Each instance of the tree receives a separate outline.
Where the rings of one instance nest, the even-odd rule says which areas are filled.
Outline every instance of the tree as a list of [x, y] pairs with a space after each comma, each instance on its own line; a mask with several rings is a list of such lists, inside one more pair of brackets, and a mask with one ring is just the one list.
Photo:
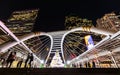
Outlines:
[[52, 60], [50, 64], [50, 67], [64, 67], [64, 64], [61, 62], [63, 62], [59, 54], [59, 51], [56, 51], [55, 55], [54, 55]]

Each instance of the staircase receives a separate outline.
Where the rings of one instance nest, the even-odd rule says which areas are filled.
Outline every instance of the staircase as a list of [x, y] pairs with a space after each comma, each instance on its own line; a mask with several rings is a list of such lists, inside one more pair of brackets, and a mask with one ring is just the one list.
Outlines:
[[57, 49], [57, 52], [58, 50], [60, 54], [61, 52], [61, 41], [63, 34], [58, 34], [60, 35], [52, 35], [53, 39], [53, 46], [51, 52], [51, 53], [55, 53]]
[[[59, 53], [63, 56], [60, 58], [64, 59], [63, 52], [62, 54], [63, 51], [61, 49], [61, 41], [64, 34], [65, 33], [67, 32], [65, 31], [60, 31], [56, 32], [53, 32], [47, 33], [52, 36], [53, 40], [53, 46], [50, 52], [50, 55], [48, 55], [48, 58], [51, 54], [55, 54], [57, 50], [58, 52], [59, 50]], [[47, 60], [48, 60], [48, 59], [47, 58]], [[47, 62], [47, 61], [46, 60], [46, 62]]]

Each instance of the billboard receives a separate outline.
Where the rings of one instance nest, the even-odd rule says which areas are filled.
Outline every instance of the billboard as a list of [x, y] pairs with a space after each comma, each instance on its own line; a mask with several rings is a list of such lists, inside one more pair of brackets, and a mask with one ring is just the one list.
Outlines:
[[84, 37], [87, 49], [89, 50], [90, 49], [94, 46], [94, 43], [92, 38], [91, 35], [88, 35]]

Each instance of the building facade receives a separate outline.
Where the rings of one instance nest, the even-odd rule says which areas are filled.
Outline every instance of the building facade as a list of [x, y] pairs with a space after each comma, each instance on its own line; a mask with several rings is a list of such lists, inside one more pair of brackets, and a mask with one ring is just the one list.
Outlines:
[[22, 33], [28, 33], [32, 31], [33, 30], [33, 26], [35, 22], [36, 18], [38, 14], [38, 9], [33, 9], [35, 10], [31, 10], [17, 11], [13, 12], [10, 17], [7, 21], [6, 24], [9, 29], [14, 33], [17, 34], [22, 34], [20, 33], [24, 34]]
[[98, 21], [96, 21], [97, 23], [96, 27], [104, 29], [111, 31], [115, 31], [116, 32], [120, 30], [120, 19], [118, 18], [118, 14], [117, 16], [114, 12], [106, 14], [101, 18], [96, 20]]

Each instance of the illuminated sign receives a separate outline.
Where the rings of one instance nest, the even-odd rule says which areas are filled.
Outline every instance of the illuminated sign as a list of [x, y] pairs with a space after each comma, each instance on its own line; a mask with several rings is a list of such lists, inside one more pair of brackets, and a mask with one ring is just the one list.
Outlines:
[[86, 45], [88, 50], [92, 48], [94, 45], [93, 39], [92, 39], [91, 35], [88, 35], [84, 37]]

